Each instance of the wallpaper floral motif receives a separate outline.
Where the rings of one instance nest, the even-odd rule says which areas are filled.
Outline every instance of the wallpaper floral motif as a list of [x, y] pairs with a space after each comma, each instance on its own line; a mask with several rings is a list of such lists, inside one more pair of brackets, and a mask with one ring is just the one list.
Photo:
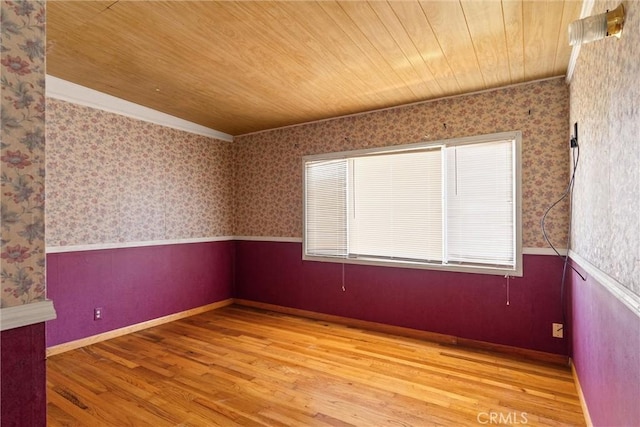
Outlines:
[[[452, 138], [518, 130], [523, 132], [522, 172], [523, 188], [523, 246], [528, 247], [547, 247], [540, 229], [540, 220], [544, 212], [563, 192], [569, 176], [568, 160], [569, 114], [568, 91], [563, 78], [550, 80], [364, 114], [241, 136], [235, 138], [236, 189], [235, 204], [236, 225], [235, 234], [242, 236], [302, 237], [302, 156], [314, 154]], [[568, 216], [566, 204], [561, 204], [548, 215], [547, 231], [556, 246], [566, 247]]]
[[[572, 250], [640, 296], [640, 82], [640, 14], [637, 7], [627, 7], [624, 30], [620, 39], [610, 38], [582, 46], [570, 86], [571, 102], [571, 123], [578, 122], [579, 126], [580, 162], [577, 170], [573, 205]], [[598, 13], [615, 8], [620, 1], [600, 1], [595, 3], [593, 10]]]
[[0, 247], [1, 277], [0, 307], [10, 307], [39, 301], [45, 299], [44, 212], [44, 130], [45, 56], [44, 52], [45, 30], [45, 1], [1, 1], [0, 81], [1, 123], [0, 169], [2, 238]]
[[47, 226], [46, 239], [48, 247], [228, 236], [233, 234], [232, 166], [233, 156], [231, 143], [210, 138], [55, 99], [47, 98]]

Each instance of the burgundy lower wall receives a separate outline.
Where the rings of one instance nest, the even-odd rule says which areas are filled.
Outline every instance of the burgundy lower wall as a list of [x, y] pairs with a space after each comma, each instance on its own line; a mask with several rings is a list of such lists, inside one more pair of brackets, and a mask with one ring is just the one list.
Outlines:
[[[54, 301], [58, 319], [47, 322], [47, 347], [87, 337], [233, 297], [233, 267], [234, 241], [217, 242], [197, 243], [47, 254], [47, 297]], [[103, 320], [94, 321], [93, 313], [96, 307], [103, 307]]]
[[592, 422], [594, 426], [640, 426], [640, 318], [592, 277], [588, 276], [585, 282], [573, 272], [570, 279], [572, 302], [573, 330], [572, 357]]
[[524, 277], [509, 279], [509, 305], [507, 305], [507, 280], [500, 276], [401, 268], [346, 265], [344, 273], [346, 291], [342, 291], [342, 264], [302, 261], [302, 248], [300, 243], [237, 241], [236, 249], [235, 297], [272, 304], [439, 333], [465, 338], [564, 355], [568, 354], [567, 338], [558, 339], [551, 336], [553, 322], [561, 322], [560, 288], [562, 263], [558, 257], [524, 255]]
[[37, 427], [46, 425], [46, 374], [45, 351], [45, 323], [40, 323], [0, 332], [0, 419], [2, 427], [15, 426], [30, 426]]

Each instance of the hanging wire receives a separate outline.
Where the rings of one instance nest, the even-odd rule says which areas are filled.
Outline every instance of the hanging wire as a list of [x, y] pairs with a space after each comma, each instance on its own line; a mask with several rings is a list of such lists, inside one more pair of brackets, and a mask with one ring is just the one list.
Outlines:
[[[541, 220], [541, 227], [544, 238], [548, 245], [552, 248], [556, 255], [564, 260], [566, 265], [568, 260], [568, 252], [565, 256], [561, 254], [552, 243], [549, 238], [546, 231], [545, 224], [546, 219], [550, 211], [557, 205], [570, 195], [572, 192], [575, 180], [575, 176], [579, 161], [580, 153], [579, 146], [576, 144], [576, 150], [572, 150], [572, 155], [573, 171], [569, 182], [561, 197], [550, 206], [547, 209], [544, 213]], [[569, 265], [583, 280], [587, 280], [575, 267]], [[568, 251], [568, 245], [569, 247], [571, 229], [569, 228], [566, 245]], [[569, 227], [571, 227], [571, 220], [569, 223]]]
[[[569, 263], [569, 256], [568, 252], [570, 243], [571, 230], [572, 194], [575, 181], [575, 176], [579, 161], [580, 153], [579, 146], [576, 141], [575, 150], [572, 150], [572, 157], [573, 171], [569, 182], [565, 190], [559, 199], [554, 202], [545, 212], [541, 220], [541, 226], [543, 234], [545, 240], [558, 256], [563, 259], [563, 269], [560, 290], [561, 295], [560, 295], [562, 314], [563, 324], [566, 324], [565, 293], [565, 287], [567, 268], [568, 267], [574, 270], [579, 277], [585, 282], [587, 278]], [[567, 197], [569, 197], [569, 224], [566, 244], [567, 252], [563, 257], [551, 242], [545, 230], [545, 221], [548, 214], [551, 210], [554, 207]]]
[[509, 287], [510, 283], [510, 277], [509, 275], [505, 275], [506, 283], [506, 305], [509, 306], [510, 304], [510, 291]]

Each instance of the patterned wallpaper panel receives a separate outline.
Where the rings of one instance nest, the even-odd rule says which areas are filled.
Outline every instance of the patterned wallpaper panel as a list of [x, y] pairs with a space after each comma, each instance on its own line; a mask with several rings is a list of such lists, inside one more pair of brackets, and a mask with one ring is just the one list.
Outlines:
[[44, 188], [45, 80], [45, 1], [1, 1], [0, 77], [1, 127], [0, 135], [1, 237], [0, 260], [1, 270], [0, 307], [16, 306], [44, 300], [45, 296], [44, 213]]
[[[567, 183], [569, 170], [568, 165], [569, 110], [568, 90], [562, 77], [508, 88], [337, 119], [242, 136], [235, 138], [236, 168], [236, 236], [255, 236], [302, 237], [302, 156], [306, 155], [452, 138], [518, 130], [523, 131], [523, 243], [525, 247], [546, 247], [540, 228], [540, 220], [546, 208], [562, 194]], [[567, 205], [560, 204], [548, 217], [547, 230], [553, 241], [559, 248], [566, 245], [568, 219]]]
[[[570, 87], [571, 103], [571, 123], [578, 122], [579, 127], [580, 160], [577, 172], [573, 206], [572, 249], [587, 260], [640, 296], [640, 9], [628, 5], [624, 28], [621, 39], [610, 38], [582, 46]], [[593, 13], [601, 13], [618, 5], [617, 1], [595, 2]]]
[[47, 98], [47, 224], [46, 239], [48, 247], [225, 236], [232, 235], [233, 230], [232, 143], [210, 138], [59, 100]]

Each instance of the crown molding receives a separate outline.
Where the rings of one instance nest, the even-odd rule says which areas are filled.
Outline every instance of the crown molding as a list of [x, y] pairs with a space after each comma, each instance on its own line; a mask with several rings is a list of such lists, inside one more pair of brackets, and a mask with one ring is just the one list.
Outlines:
[[117, 114], [152, 123], [192, 133], [214, 138], [229, 142], [233, 142], [233, 136], [165, 113], [124, 100], [50, 75], [46, 75], [46, 96], [52, 98], [90, 107]]

